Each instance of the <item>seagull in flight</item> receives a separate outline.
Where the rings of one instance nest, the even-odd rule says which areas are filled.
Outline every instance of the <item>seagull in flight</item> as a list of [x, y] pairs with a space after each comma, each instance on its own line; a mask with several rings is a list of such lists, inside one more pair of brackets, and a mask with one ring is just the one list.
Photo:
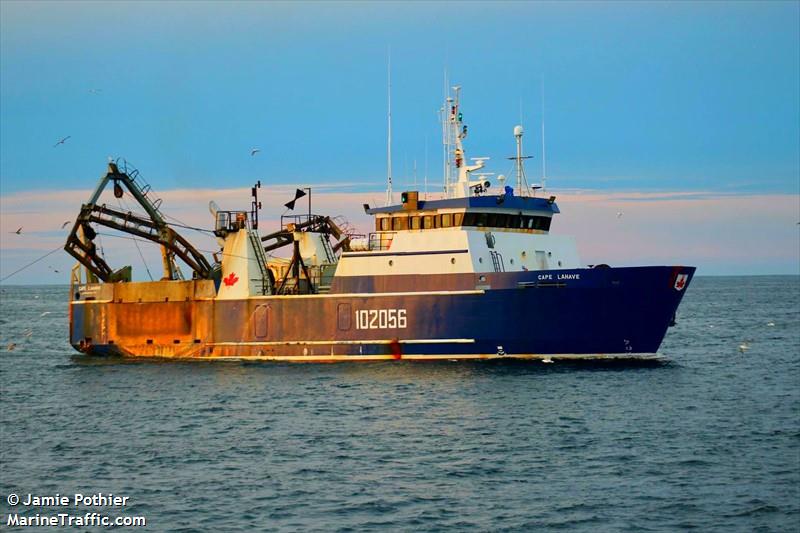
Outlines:
[[53, 145], [54, 148], [61, 144], [65, 144], [65, 142], [72, 136], [66, 136]]
[[16, 231], [10, 232], [8, 233], [18, 234], [16, 235], [21, 235], [23, 227], [19, 227]]
[[63, 222], [61, 226], [61, 229], [63, 229], [68, 225], [69, 225], [71, 221], [68, 220], [68, 221]]
[[253, 156], [261, 151], [259, 148], [252, 148], [250, 152], [250, 155]]

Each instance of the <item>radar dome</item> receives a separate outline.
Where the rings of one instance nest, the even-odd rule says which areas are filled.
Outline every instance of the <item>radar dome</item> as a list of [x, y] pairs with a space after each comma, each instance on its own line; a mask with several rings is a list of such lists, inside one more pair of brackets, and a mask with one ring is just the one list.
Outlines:
[[524, 130], [522, 126], [521, 125], [517, 125], [514, 129], [514, 135], [517, 136], [522, 136], [524, 132]]

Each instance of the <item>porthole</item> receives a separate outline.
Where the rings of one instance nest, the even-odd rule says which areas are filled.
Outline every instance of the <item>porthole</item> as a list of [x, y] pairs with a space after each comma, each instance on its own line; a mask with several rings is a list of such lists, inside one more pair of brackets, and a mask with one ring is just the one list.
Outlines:
[[548, 252], [547, 256], [548, 254], [548, 256], [552, 256], [552, 252]]
[[512, 257], [510, 260], [510, 264], [514, 265], [512, 264], [514, 264], [514, 260]]
[[450, 264], [455, 264], [456, 262], [455, 258], [451, 258], [450, 262], [452, 263]]
[[521, 254], [521, 256], [523, 259], [526, 258], [527, 254], [526, 251], [522, 251]]
[[479, 263], [483, 263], [483, 259], [481, 258], [479, 258], [478, 261]]
[[393, 266], [393, 260], [389, 260], [388, 263], [390, 267]]
[[559, 267], [562, 266], [562, 260], [561, 262], [559, 259], [558, 264]]

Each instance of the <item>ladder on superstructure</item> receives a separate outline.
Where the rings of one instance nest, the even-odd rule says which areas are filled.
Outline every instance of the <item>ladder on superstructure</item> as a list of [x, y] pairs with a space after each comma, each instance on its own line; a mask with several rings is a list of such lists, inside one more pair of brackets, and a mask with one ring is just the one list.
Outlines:
[[271, 294], [272, 288], [269, 276], [269, 271], [267, 265], [267, 258], [259, 236], [256, 230], [252, 229], [248, 233], [250, 243], [255, 252], [260, 274], [261, 274], [261, 295]]
[[490, 253], [492, 260], [495, 272], [504, 272], [505, 270], [502, 256], [499, 252], [491, 250]]
[[336, 257], [328, 239], [328, 235], [322, 234], [321, 239], [326, 256], [327, 262], [328, 264], [332, 264], [336, 262]]

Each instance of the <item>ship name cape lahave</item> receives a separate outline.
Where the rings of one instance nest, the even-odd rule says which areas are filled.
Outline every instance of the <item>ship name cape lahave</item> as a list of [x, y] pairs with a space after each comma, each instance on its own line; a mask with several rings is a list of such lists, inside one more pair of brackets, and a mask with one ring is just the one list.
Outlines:
[[537, 277], [538, 280], [580, 280], [580, 273], [574, 273], [556, 274], [554, 279], [554, 274], [550, 273], [545, 274], [539, 274]]

